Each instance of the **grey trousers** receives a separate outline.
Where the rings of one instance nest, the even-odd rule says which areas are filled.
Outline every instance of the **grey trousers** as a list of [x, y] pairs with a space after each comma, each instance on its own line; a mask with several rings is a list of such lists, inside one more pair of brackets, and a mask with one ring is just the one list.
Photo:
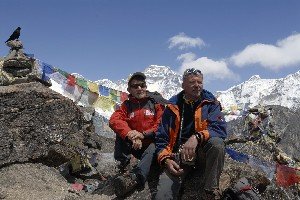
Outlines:
[[[205, 156], [204, 189], [205, 190], [211, 191], [219, 188], [219, 181], [222, 170], [223, 170], [225, 153], [225, 145], [223, 139], [215, 137], [209, 139], [205, 145], [197, 149], [197, 159], [199, 160], [204, 158], [200, 155], [204, 152]], [[178, 199], [178, 197], [182, 182], [183, 182], [187, 174], [191, 172], [192, 167], [187, 166], [183, 166], [184, 172], [183, 176], [175, 176], [170, 173], [165, 169], [161, 175], [160, 174], [159, 183], [157, 189], [157, 193], [155, 197], [156, 200], [161, 200]], [[198, 163], [200, 162], [195, 162]]]

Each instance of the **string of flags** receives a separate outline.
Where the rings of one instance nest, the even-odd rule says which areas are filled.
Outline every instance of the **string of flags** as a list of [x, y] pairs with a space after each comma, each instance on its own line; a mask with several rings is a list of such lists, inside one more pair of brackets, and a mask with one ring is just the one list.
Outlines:
[[[90, 106], [99, 107], [103, 109], [104, 111], [118, 108], [121, 103], [128, 98], [128, 94], [125, 92], [115, 90], [88, 80], [86, 80], [83, 78], [77, 77], [51, 65], [37, 59], [37, 64], [39, 68], [41, 75], [42, 80], [47, 82], [51, 80], [50, 79], [61, 85], [66, 94], [63, 94], [77, 102], [85, 104]], [[226, 115], [232, 115], [239, 116], [243, 114], [244, 110], [241, 106], [235, 105], [231, 105], [231, 106], [221, 111]]]
[[289, 166], [273, 162], [265, 161], [261, 160], [256, 157], [241, 153], [231, 148], [226, 147], [225, 150], [228, 155], [234, 160], [240, 162], [250, 165], [250, 166], [263, 171], [271, 181], [274, 177], [274, 176], [276, 172], [276, 184], [279, 186], [284, 187], [288, 187], [300, 183], [300, 169], [298, 168], [289, 167]]
[[104, 111], [113, 111], [117, 109], [123, 101], [124, 101], [128, 98], [128, 94], [125, 92], [119, 91], [96, 83], [83, 78], [77, 77], [51, 65], [41, 61], [37, 59], [37, 66], [39, 71], [41, 75], [41, 80], [48, 82], [52, 80], [59, 84], [64, 93], [63, 95], [71, 99], [77, 103], [82, 104], [87, 106], [91, 106], [96, 108], [100, 108]]

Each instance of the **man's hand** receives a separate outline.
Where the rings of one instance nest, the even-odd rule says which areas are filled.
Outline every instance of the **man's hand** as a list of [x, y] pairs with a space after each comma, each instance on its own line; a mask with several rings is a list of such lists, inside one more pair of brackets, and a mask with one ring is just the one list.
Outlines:
[[181, 159], [185, 160], [186, 161], [191, 161], [195, 158], [196, 154], [196, 148], [198, 144], [198, 141], [195, 135], [192, 135], [183, 146], [181, 153]]
[[133, 142], [132, 147], [133, 149], [138, 150], [142, 148], [142, 141], [140, 139], [136, 139], [131, 142]]
[[181, 176], [179, 175], [183, 174], [183, 169], [181, 168], [180, 167], [174, 160], [167, 158], [166, 157], [165, 164], [165, 165], [168, 171], [172, 174], [176, 176]]
[[138, 140], [143, 140], [144, 138], [144, 137], [143, 133], [139, 132], [135, 130], [130, 130], [132, 131], [129, 131], [127, 135], [128, 139], [132, 141], [133, 142], [135, 140], [140, 139]]

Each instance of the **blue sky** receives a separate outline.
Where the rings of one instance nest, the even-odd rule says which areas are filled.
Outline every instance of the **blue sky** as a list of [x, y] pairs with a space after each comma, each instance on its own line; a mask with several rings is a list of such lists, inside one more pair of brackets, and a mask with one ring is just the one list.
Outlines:
[[113, 80], [121, 79], [136, 71], [142, 71], [151, 64], [169, 66], [172, 70], [182, 72], [186, 68], [191, 66], [201, 69], [205, 75], [205, 88], [214, 92], [218, 90], [225, 90], [232, 86], [249, 79], [253, 75], [258, 74], [263, 78], [280, 78], [300, 70], [300, 1], [266, 0], [188, 0], [183, 1], [175, 0], [53, 0], [49, 1], [31, 0], [0, 0], [0, 37], [2, 41], [0, 48], [0, 57], [8, 54], [9, 49], [4, 43], [16, 27], [22, 27], [20, 39], [23, 43], [26, 53], [33, 53], [38, 59], [71, 73], [75, 72], [81, 74], [89, 80], [96, 80], [106, 78]]

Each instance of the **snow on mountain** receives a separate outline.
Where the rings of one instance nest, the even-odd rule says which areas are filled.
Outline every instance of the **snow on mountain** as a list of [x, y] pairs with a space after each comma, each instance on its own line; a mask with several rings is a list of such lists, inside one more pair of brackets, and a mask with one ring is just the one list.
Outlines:
[[[149, 91], [157, 91], [161, 93], [167, 99], [174, 95], [182, 90], [181, 85], [182, 76], [173, 71], [168, 67], [162, 66], [152, 65], [146, 68], [144, 72], [147, 77], [146, 81]], [[127, 78], [114, 82], [110, 80], [106, 79], [95, 81], [97, 84], [106, 86], [110, 88], [115, 89], [119, 91], [127, 92], [127, 79], [133, 74], [130, 74]], [[75, 101], [64, 89], [62, 85], [52, 80], [52, 86], [50, 88], [66, 97], [70, 98]], [[108, 111], [104, 111], [97, 107], [96, 111], [99, 115], [103, 116], [108, 119], [109, 119], [113, 111], [114, 110]], [[81, 78], [87, 80], [89, 80], [77, 73], [71, 73], [77, 78]], [[78, 104], [82, 105], [81, 101], [77, 101]]]
[[[258, 75], [254, 75], [248, 80], [238, 85], [232, 87], [225, 91], [217, 91], [215, 95], [221, 103], [224, 109], [225, 110], [229, 110], [233, 107], [243, 108], [244, 104], [249, 104], [249, 108], [258, 105], [279, 105], [290, 108], [300, 108], [300, 71], [289, 75], [284, 78], [276, 79], [263, 79]], [[151, 65], [143, 71], [147, 77], [146, 81], [148, 86], [148, 91], [159, 91], [164, 97], [168, 99], [182, 90], [181, 85], [182, 76], [173, 71], [168, 67], [155, 65]], [[129, 76], [121, 80], [115, 81], [116, 82], [106, 79], [98, 80], [97, 83], [119, 91], [127, 92], [127, 81], [131, 74]], [[100, 109], [95, 110], [101, 115], [107, 118], [109, 118], [113, 111], [103, 111]], [[64, 95], [64, 90], [54, 83], [54, 84], [51, 88]], [[72, 73], [76, 77], [85, 78], [79, 74]], [[238, 114], [234, 114], [229, 120], [233, 117], [236, 118]]]
[[232, 87], [225, 91], [217, 91], [216, 96], [221, 103], [224, 108], [229, 108], [234, 105], [241, 107], [246, 103], [249, 103], [249, 106], [252, 107], [258, 105], [279, 105], [290, 108], [300, 108], [300, 71], [297, 72], [289, 75], [284, 78], [276, 79], [263, 79], [256, 75], [252, 76], [249, 80], [242, 83], [238, 85]]
[[71, 73], [71, 75], [76, 76], [74, 77], [79, 78], [87, 80], [85, 77], [80, 74], [76, 73]]
[[[181, 85], [182, 75], [180, 75], [173, 71], [168, 67], [165, 66], [151, 65], [142, 72], [146, 75], [147, 89], [150, 91], [157, 91], [163, 95], [166, 99], [170, 99], [169, 98], [182, 90]], [[104, 79], [96, 81], [96, 83], [103, 85], [107, 87], [115, 89], [120, 91], [127, 92], [127, 82], [129, 78], [132, 74], [130, 74], [127, 78], [114, 82], [107, 79]]]

